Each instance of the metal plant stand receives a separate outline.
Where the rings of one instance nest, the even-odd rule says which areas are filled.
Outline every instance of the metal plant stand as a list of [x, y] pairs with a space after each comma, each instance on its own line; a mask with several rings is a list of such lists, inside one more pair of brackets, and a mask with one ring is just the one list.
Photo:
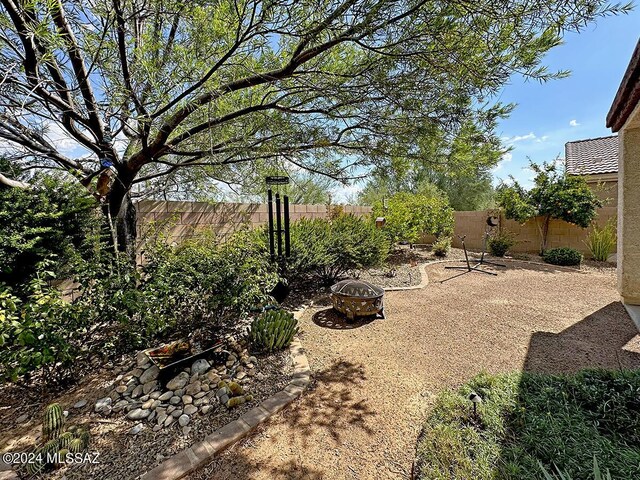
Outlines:
[[[465, 270], [459, 274], [441, 281], [441, 283], [452, 279], [457, 277], [474, 271], [495, 276], [497, 276], [497, 273], [491, 272], [478, 267], [482, 266], [482, 262], [472, 265], [467, 252], [465, 242], [466, 235], [458, 236], [461, 241], [465, 257], [466, 266], [445, 266], [445, 269], [460, 270]], [[485, 264], [490, 263], [485, 261]], [[484, 251], [483, 254], [484, 257]]]

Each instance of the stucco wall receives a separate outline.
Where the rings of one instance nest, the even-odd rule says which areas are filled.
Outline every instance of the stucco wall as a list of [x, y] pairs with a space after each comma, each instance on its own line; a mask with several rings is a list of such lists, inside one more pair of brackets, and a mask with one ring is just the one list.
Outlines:
[[[165, 223], [169, 241], [177, 243], [198, 234], [206, 229], [211, 229], [223, 238], [244, 224], [249, 224], [253, 227], [266, 224], [268, 220], [267, 204], [143, 201], [137, 204], [139, 237], [143, 247], [145, 238], [151, 233], [150, 227], [152, 222]], [[461, 246], [456, 235], [466, 235], [466, 245], [472, 249], [480, 249], [489, 211], [455, 211], [455, 229], [454, 246]], [[549, 248], [564, 246], [574, 247], [584, 253], [589, 253], [585, 243], [588, 230], [561, 221], [553, 220], [550, 225], [548, 237]], [[503, 220], [503, 227], [515, 233], [519, 242], [511, 251], [516, 252], [536, 252], [539, 248], [540, 241], [537, 227], [533, 221], [521, 225], [511, 220]], [[292, 221], [302, 218], [327, 218], [327, 205], [290, 205], [290, 217]], [[600, 209], [597, 221], [601, 225], [617, 213], [615, 205]], [[360, 215], [369, 215], [372, 207], [362, 206], [344, 206], [344, 211]], [[430, 243], [433, 239], [425, 236], [423, 243]]]

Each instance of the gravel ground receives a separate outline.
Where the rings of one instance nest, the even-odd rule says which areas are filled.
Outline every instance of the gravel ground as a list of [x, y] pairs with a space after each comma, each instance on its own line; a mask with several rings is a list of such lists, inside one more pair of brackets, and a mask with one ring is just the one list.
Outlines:
[[[124, 419], [124, 413], [112, 414], [106, 418], [92, 412], [95, 400], [109, 394], [117, 371], [104, 371], [84, 379], [79, 386], [71, 391], [50, 400], [58, 402], [71, 413], [67, 419], [67, 425], [83, 425], [89, 428], [92, 436], [89, 451], [99, 453], [98, 464], [79, 464], [52, 472], [46, 477], [51, 479], [82, 480], [92, 479], [109, 480], [121, 480], [134, 479], [154, 467], [164, 459], [203, 439], [206, 435], [225, 425], [273, 394], [283, 389], [289, 382], [294, 372], [288, 350], [267, 356], [257, 355], [256, 373], [264, 375], [262, 379], [253, 378], [244, 388], [255, 397], [252, 401], [229, 410], [219, 405], [206, 415], [193, 415], [189, 433], [185, 435], [176, 422], [158, 432], [153, 432], [147, 423], [139, 435], [131, 435], [127, 432], [139, 422]], [[23, 424], [13, 425], [7, 422], [0, 435], [0, 451], [20, 452], [28, 450], [41, 436], [41, 405], [30, 405], [31, 419]], [[81, 399], [88, 400], [85, 407], [76, 410], [72, 405]], [[16, 416], [24, 412], [24, 408], [12, 409]], [[129, 362], [123, 372], [130, 370], [134, 366]], [[13, 416], [7, 415], [4, 420], [9, 420]]]
[[613, 271], [575, 271], [548, 266], [542, 267], [520, 262], [509, 262], [496, 278], [473, 272], [440, 284], [455, 273], [440, 264], [428, 266], [429, 286], [421, 290], [389, 292], [385, 295], [386, 319], [350, 324], [342, 322], [323, 306], [307, 312], [302, 321], [302, 341], [314, 373], [312, 388], [299, 400], [248, 437], [192, 476], [191, 480], [217, 479], [226, 480], [245, 479], [268, 480], [291, 479], [409, 479], [419, 429], [436, 394], [446, 388], [456, 387], [482, 371], [494, 373], [523, 369], [528, 371], [567, 372], [586, 367], [640, 367], [640, 339], [632, 322], [619, 302]]

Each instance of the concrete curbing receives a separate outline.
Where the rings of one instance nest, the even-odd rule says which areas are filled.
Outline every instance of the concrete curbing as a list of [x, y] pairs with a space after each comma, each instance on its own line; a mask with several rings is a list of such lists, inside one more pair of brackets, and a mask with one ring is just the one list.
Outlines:
[[396, 291], [405, 291], [421, 289], [427, 286], [429, 282], [428, 276], [426, 272], [426, 267], [434, 262], [427, 262], [420, 265], [419, 268], [421, 276], [421, 280], [420, 284], [411, 286], [403, 287], [383, 287], [385, 292]]
[[[246, 412], [237, 419], [220, 428], [192, 446], [170, 457], [151, 470], [140, 476], [138, 480], [177, 480], [210, 462], [215, 455], [246, 436], [259, 425], [276, 413], [282, 410], [302, 394], [310, 382], [310, 369], [308, 361], [299, 339], [295, 337], [289, 348], [294, 368], [293, 378], [285, 388], [265, 400], [258, 406]], [[294, 312], [294, 317], [299, 320], [305, 312], [306, 307]]]

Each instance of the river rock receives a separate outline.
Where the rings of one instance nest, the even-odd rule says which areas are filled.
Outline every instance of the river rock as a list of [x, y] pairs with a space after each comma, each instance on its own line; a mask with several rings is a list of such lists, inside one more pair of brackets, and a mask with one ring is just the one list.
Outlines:
[[163, 394], [159, 391], [155, 391], [150, 394], [150, 398], [155, 400], [161, 398], [159, 397]]
[[186, 405], [193, 403], [193, 397], [190, 395], [185, 395], [183, 396], [182, 397], [182, 403]]
[[77, 409], [82, 408], [87, 405], [87, 400], [85, 399], [81, 399], [72, 406]]
[[131, 395], [132, 398], [136, 398], [142, 395], [143, 393], [143, 386], [141, 385], [139, 385], [135, 387], [132, 392]]
[[137, 368], [130, 372], [130, 374], [134, 377], [140, 377], [144, 371], [142, 368]]
[[161, 426], [162, 425], [163, 425], [165, 421], [168, 416], [166, 413], [160, 413], [157, 418], [156, 423]]
[[156, 380], [158, 377], [160, 372], [158, 367], [154, 365], [145, 370], [140, 376], [139, 381], [140, 379], [140, 383], [148, 383], [148, 382]]
[[205, 372], [211, 368], [211, 366], [209, 362], [205, 359], [197, 359], [192, 365], [191, 370], [191, 374], [200, 374]]
[[196, 382], [190, 384], [186, 387], [185, 392], [188, 395], [193, 395], [191, 396], [198, 394], [201, 390], [201, 382], [199, 381], [194, 381]]
[[143, 430], [144, 426], [142, 423], [138, 423], [128, 431], [128, 434], [132, 435], [136, 435], [140, 433]]
[[180, 409], [175, 409], [171, 414], [172, 417], [176, 418], [180, 417], [183, 413], [184, 412]]
[[179, 425], [183, 427], [189, 424], [190, 420], [190, 418], [188, 415], [184, 414], [180, 416], [178, 420]]
[[127, 386], [125, 385], [120, 385], [115, 388], [115, 391], [120, 394], [124, 394], [127, 390]]
[[153, 380], [148, 382], [143, 385], [143, 393], [148, 394], [153, 391], [158, 387], [158, 382], [155, 380]]
[[111, 412], [111, 408], [112, 400], [110, 397], [105, 397], [98, 400], [95, 405], [95, 411], [99, 413], [103, 413], [107, 414]]
[[220, 380], [220, 376], [214, 371], [210, 371], [207, 373], [207, 377], [211, 384], [217, 384]]
[[143, 409], [151, 409], [153, 405], [154, 401], [155, 400], [150, 399], [143, 403], [141, 407]]
[[168, 400], [175, 395], [173, 393], [172, 391], [167, 391], [159, 396], [158, 399], [163, 402]]
[[185, 387], [189, 380], [189, 374], [185, 372], [182, 372], [168, 382], [166, 386], [168, 390], [177, 390]]
[[205, 405], [201, 408], [201, 412], [204, 414], [206, 414], [211, 410], [212, 406], [210, 405]]
[[181, 402], [181, 398], [177, 396], [173, 396], [169, 401], [170, 404], [172, 405], [176, 405], [180, 403]]
[[192, 415], [198, 411], [197, 407], [192, 405], [188, 405], [186, 406], [185, 407], [183, 411], [185, 413], [183, 414]]
[[173, 423], [175, 419], [174, 418], [173, 416], [167, 416], [167, 417], [164, 422], [164, 427], [167, 427]]
[[136, 362], [138, 367], [142, 367], [150, 362], [150, 360], [146, 353], [142, 352], [138, 352], [136, 356]]
[[127, 418], [133, 420], [140, 420], [145, 419], [150, 416], [151, 411], [150, 410], [139, 408], [135, 408], [137, 409], [132, 410], [127, 414]]
[[209, 403], [210, 402], [208, 398], [207, 397], [203, 397], [194, 400], [193, 405], [198, 406], [204, 405]]

